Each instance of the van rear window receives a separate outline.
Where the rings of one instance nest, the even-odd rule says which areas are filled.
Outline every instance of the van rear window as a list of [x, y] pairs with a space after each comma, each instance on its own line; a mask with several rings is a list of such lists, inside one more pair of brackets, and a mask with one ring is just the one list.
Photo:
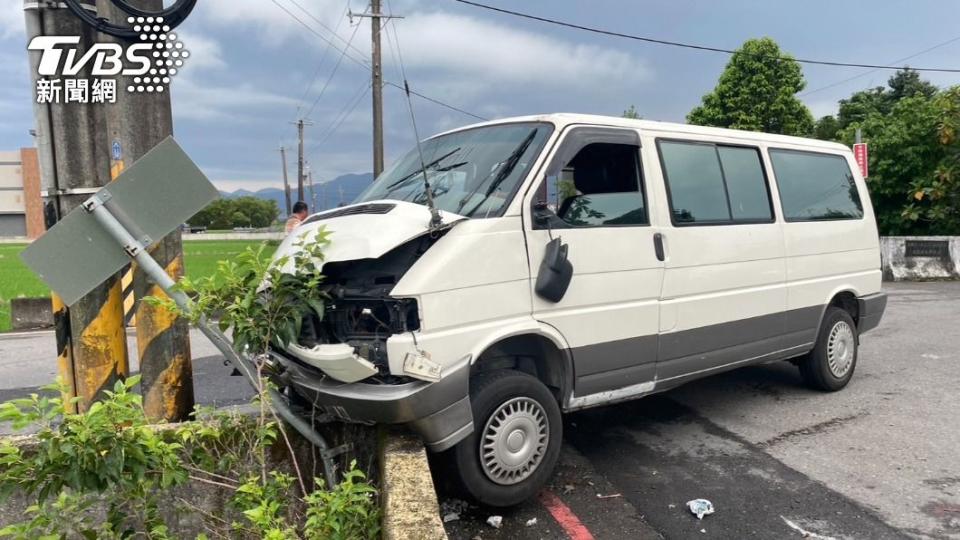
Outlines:
[[857, 219], [863, 218], [863, 207], [854, 178], [848, 163], [844, 157], [837, 155], [779, 149], [771, 149], [769, 152], [780, 194], [784, 214], [786, 221], [807, 221]]
[[713, 224], [772, 223], [773, 217], [770, 199], [759, 151], [755, 147], [733, 146], [696, 141], [659, 140], [658, 144], [669, 195], [673, 223], [680, 225]]

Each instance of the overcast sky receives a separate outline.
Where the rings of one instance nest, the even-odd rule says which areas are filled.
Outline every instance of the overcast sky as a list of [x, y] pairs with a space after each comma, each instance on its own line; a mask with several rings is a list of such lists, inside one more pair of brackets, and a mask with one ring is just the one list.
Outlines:
[[[320, 92], [341, 54], [269, 0], [199, 0], [196, 10], [177, 32], [193, 55], [172, 84], [176, 137], [220, 189], [280, 187], [279, 144], [288, 145], [291, 167], [295, 167], [295, 127], [289, 123], [310, 109], [306, 153], [318, 182], [344, 173], [371, 171], [369, 70], [345, 57], [322, 96]], [[406, 17], [390, 23], [384, 36], [385, 80], [401, 83], [394, 41], [396, 37], [412, 89], [488, 118], [558, 111], [618, 115], [632, 103], [647, 119], [679, 121], [712, 89], [729, 56], [723, 54], [680, 49], [585, 33], [486, 11], [447, 0], [384, 0], [384, 9]], [[597, 0], [589, 1], [529, 0], [522, 2], [487, 0], [491, 4], [616, 31], [732, 49], [751, 37], [769, 36], [796, 57], [885, 65], [960, 36], [960, 3], [956, 0], [876, 0], [871, 2], [738, 0]], [[32, 111], [20, 0], [0, 0], [0, 151], [31, 145]], [[349, 53], [353, 58], [369, 58], [370, 28], [366, 19], [352, 27], [345, 11], [363, 12], [365, 0], [275, 0], [328, 40], [332, 28], [346, 41], [355, 33]], [[808, 65], [803, 67], [810, 93], [801, 95], [816, 117], [835, 112], [837, 100], [860, 88], [884, 84], [890, 72]], [[384, 88], [387, 162], [398, 157], [413, 144], [413, 134], [402, 91]], [[472, 118], [415, 97], [414, 105], [421, 136], [476, 121]], [[959, 40], [908, 60], [912, 66], [960, 68]], [[960, 74], [924, 74], [939, 86], [960, 84]], [[861, 74], [859, 78], [819, 91], [815, 90]]]

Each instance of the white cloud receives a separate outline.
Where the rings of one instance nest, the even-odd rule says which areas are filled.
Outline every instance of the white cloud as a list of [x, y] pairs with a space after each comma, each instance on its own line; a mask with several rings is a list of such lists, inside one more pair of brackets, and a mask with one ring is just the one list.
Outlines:
[[[521, 84], [538, 83], [541, 91], [590, 90], [633, 85], [648, 78], [651, 70], [638, 57], [618, 49], [564, 40], [479, 18], [443, 12], [412, 12], [403, 9], [406, 18], [390, 22], [390, 31], [397, 29], [405, 62], [410, 68], [442, 72], [446, 83], [455, 86], [447, 92], [440, 90], [440, 96], [467, 98], [484, 94], [491, 84]], [[326, 44], [270, 0], [206, 0], [198, 10], [204, 23], [215, 26], [252, 28], [261, 41], [268, 46], [278, 46], [293, 38], [303, 39], [322, 50]], [[339, 48], [353, 31], [342, 16], [345, 8], [340, 0], [295, 0], [318, 19], [319, 23], [294, 5], [292, 0], [277, 0], [280, 4]], [[355, 58], [367, 58], [369, 26], [366, 18], [359, 32], [365, 39], [355, 39], [349, 54]], [[392, 38], [384, 33], [384, 64], [392, 64]], [[385, 79], [396, 80], [395, 66], [390, 65], [385, 70]], [[331, 29], [336, 28], [341, 39], [334, 38], [320, 23]], [[426, 75], [418, 74], [417, 81], [425, 81]], [[431, 95], [439, 94], [431, 83]]]
[[[346, 20], [340, 20], [340, 16], [345, 13], [342, 0], [294, 0], [308, 11], [309, 15], [296, 6], [291, 0], [276, 0], [291, 14], [287, 13], [271, 0], [205, 0], [198, 3], [197, 11], [204, 22], [217, 27], [252, 27], [261, 40], [268, 45], [275, 46], [285, 43], [291, 37], [308, 35], [309, 31], [296, 18], [328, 37], [329, 33], [321, 25], [334, 28], [340, 23], [339, 34], [343, 34], [348, 25]], [[307, 39], [315, 41], [322, 45], [319, 39], [311, 35]]]
[[174, 80], [171, 90], [175, 114], [178, 119], [201, 120], [262, 121], [262, 110], [256, 111], [252, 109], [275, 105], [287, 106], [292, 110], [298, 100], [288, 96], [259, 90], [247, 84], [225, 87], [200, 83], [189, 77], [178, 78]]
[[593, 89], [634, 84], [649, 77], [649, 70], [637, 57], [616, 49], [566, 41], [472, 17], [437, 12], [412, 14], [398, 23], [400, 43], [406, 64], [413, 67], [442, 69], [464, 78], [460, 81], [484, 86], [493, 83], [540, 83], [535, 87], [526, 88], [538, 91], [562, 91], [566, 89]]
[[0, 4], [0, 39], [4, 39], [19, 36], [25, 32], [25, 19], [22, 2], [15, 0], [3, 0]]
[[178, 38], [184, 44], [185, 50], [189, 51], [190, 56], [185, 65], [184, 70], [192, 71], [196, 70], [200, 71], [214, 69], [218, 69], [226, 66], [221, 45], [217, 40], [192, 31], [178, 31]]
[[[222, 179], [212, 180], [212, 183], [220, 190], [227, 192], [232, 192], [239, 189], [243, 189], [251, 191], [255, 191], [266, 188], [282, 188], [282, 181], [278, 181], [274, 179], [263, 179], [249, 178], [247, 179]], [[209, 169], [204, 169], [207, 174], [211, 174]]]

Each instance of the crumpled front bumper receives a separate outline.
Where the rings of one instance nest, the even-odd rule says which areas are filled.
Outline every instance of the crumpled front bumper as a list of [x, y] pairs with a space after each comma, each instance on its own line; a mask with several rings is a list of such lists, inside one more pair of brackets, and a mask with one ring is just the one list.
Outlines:
[[291, 354], [305, 363], [319, 369], [332, 378], [345, 383], [357, 382], [374, 375], [378, 372], [374, 364], [356, 354], [352, 346], [345, 344], [319, 344], [311, 348], [303, 347], [291, 342], [285, 348], [287, 353]]
[[473, 420], [469, 397], [470, 356], [466, 357], [443, 369], [442, 378], [437, 382], [414, 381], [401, 384], [388, 384], [369, 382], [344, 383], [325, 377], [287, 357], [273, 352], [272, 357], [286, 368], [285, 377], [295, 391], [316, 407], [330, 414], [348, 421], [373, 422], [391, 424], [407, 424], [422, 437], [429, 450], [436, 452], [448, 449], [473, 432]]

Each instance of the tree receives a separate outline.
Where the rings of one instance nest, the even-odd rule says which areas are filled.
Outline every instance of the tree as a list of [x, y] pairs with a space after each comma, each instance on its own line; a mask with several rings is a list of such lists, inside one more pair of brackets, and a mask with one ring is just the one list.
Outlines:
[[625, 109], [622, 114], [622, 118], [635, 119], [642, 119], [642, 117], [639, 113], [635, 106], [631, 104], [628, 109]]
[[897, 71], [888, 81], [888, 85], [890, 89], [890, 100], [897, 101], [905, 97], [912, 97], [918, 95], [928, 98], [933, 98], [938, 92], [938, 88], [930, 82], [920, 79], [919, 73], [911, 69], [908, 68]]
[[940, 158], [940, 151], [936, 138], [936, 111], [931, 100], [921, 97], [912, 97], [901, 100], [886, 114], [872, 112], [861, 122], [849, 125], [841, 134], [843, 144], [853, 145], [856, 127], [860, 127], [870, 150], [870, 175], [868, 187], [878, 223], [881, 235], [898, 235], [923, 234], [914, 221], [904, 220], [901, 214], [909, 202], [909, 186], [916, 180], [930, 176]]
[[261, 228], [270, 226], [279, 215], [280, 211], [275, 201], [271, 200], [266, 200], [248, 196], [231, 199], [222, 198], [214, 201], [190, 219], [191, 225], [204, 226], [213, 229], [231, 229], [235, 227], [250, 227]]
[[849, 98], [840, 101], [837, 119], [841, 130], [853, 124], [863, 122], [871, 113], [890, 114], [895, 104], [904, 98], [918, 96], [931, 100], [937, 94], [938, 88], [929, 82], [921, 79], [918, 72], [907, 68], [898, 71], [888, 79], [888, 87], [880, 86], [856, 92]]
[[[960, 86], [956, 86], [936, 96], [933, 102], [935, 112], [936, 140], [942, 155], [931, 174], [918, 177], [911, 182], [908, 194], [914, 200], [901, 212], [904, 218], [930, 234], [960, 235]], [[922, 96], [918, 92], [915, 97]]]
[[766, 38], [747, 40], [732, 56], [713, 91], [702, 98], [702, 103], [688, 114], [687, 121], [692, 124], [723, 127], [792, 135], [809, 135], [813, 130], [813, 118], [809, 110], [795, 95], [806, 86], [800, 65], [790, 56], [782, 53], [774, 39]]
[[818, 139], [832, 141], [837, 140], [840, 129], [840, 125], [837, 119], [830, 114], [819, 119], [815, 124], [813, 136]]
[[860, 127], [870, 148], [870, 177], [867, 183], [881, 235], [897, 235], [960, 234], [960, 117], [960, 86], [929, 97], [924, 91], [891, 102], [889, 109], [885, 106], [868, 113], [862, 121], [851, 124], [841, 131], [839, 139], [846, 144], [853, 144], [856, 129]]

